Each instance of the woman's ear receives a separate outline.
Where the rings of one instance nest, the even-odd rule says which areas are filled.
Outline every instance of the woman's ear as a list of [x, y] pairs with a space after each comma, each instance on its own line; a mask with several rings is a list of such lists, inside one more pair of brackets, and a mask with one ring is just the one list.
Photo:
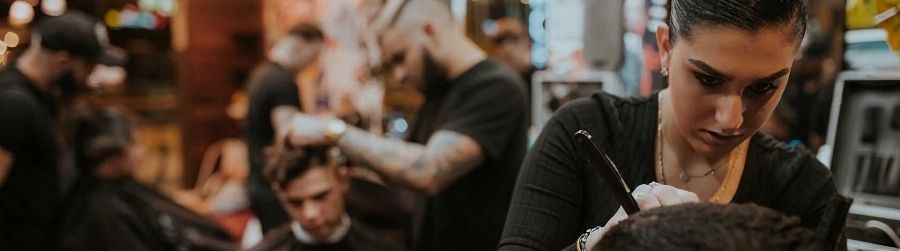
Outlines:
[[666, 24], [664, 23], [657, 26], [656, 33], [656, 38], [659, 49], [660, 61], [660, 66], [663, 71], [667, 71], [669, 67], [670, 63], [670, 58], [672, 46], [672, 41], [669, 34], [671, 28]]

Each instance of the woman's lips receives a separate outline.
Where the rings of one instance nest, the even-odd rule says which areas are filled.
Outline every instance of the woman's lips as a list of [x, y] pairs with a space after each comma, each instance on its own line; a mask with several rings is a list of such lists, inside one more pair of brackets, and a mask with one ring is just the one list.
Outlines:
[[741, 138], [741, 134], [735, 134], [727, 135], [707, 130], [702, 130], [701, 138], [710, 145], [719, 147], [723, 147], [732, 146], [738, 144]]

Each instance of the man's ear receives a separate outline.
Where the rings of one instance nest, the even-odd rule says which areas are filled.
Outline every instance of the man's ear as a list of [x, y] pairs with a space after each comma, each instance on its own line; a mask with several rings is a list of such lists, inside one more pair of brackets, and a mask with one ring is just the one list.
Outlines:
[[443, 42], [440, 37], [439, 32], [433, 22], [427, 20], [422, 23], [421, 28], [421, 34], [424, 44], [432, 49], [438, 47]]
[[668, 70], [670, 63], [672, 45], [671, 38], [669, 35], [670, 27], [664, 23], [657, 26], [656, 34], [656, 38], [659, 49], [660, 59], [660, 63], [661, 69]]
[[436, 40], [437, 36], [437, 32], [435, 29], [434, 25], [431, 21], [425, 20], [427, 21], [422, 22], [421, 28], [424, 35], [425, 34], [429, 39], [433, 39]]

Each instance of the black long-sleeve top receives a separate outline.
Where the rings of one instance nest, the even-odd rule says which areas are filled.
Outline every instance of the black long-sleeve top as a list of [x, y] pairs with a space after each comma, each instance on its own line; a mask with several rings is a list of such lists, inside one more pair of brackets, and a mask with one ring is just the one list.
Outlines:
[[[587, 130], [599, 146], [617, 165], [624, 179], [632, 188], [655, 181], [655, 154], [658, 102], [657, 93], [647, 98], [621, 98], [605, 94], [598, 94], [591, 98], [574, 101], [560, 109], [548, 122], [524, 162], [516, 185], [504, 231], [499, 247], [501, 251], [522, 250], [552, 250], [571, 249], [579, 235], [589, 228], [605, 224], [620, 206], [600, 176], [599, 170], [585, 167], [583, 158], [578, 155], [572, 136], [577, 130]], [[841, 238], [826, 234], [828, 229], [843, 229], [847, 207], [835, 206], [835, 198], [843, 198], [837, 193], [831, 173], [806, 150], [791, 148], [767, 136], [758, 133], [752, 137], [743, 174], [732, 203], [755, 203], [801, 219], [804, 226], [816, 231], [819, 239], [829, 248]]]

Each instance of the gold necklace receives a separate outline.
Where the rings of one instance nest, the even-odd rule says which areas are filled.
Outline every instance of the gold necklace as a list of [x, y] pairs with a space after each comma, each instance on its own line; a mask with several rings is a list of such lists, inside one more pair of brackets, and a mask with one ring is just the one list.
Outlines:
[[731, 160], [730, 166], [728, 171], [724, 180], [715, 194], [710, 202], [712, 202], [718, 204], [722, 204], [721, 201], [721, 196], [724, 194], [727, 187], [731, 180], [731, 178], [734, 168], [735, 163], [738, 158], [734, 157]]
[[[662, 103], [660, 93], [658, 99], [659, 104], [658, 111], [657, 138], [657, 145], [656, 149], [657, 157], [657, 167], [656, 174], [662, 184], [667, 184], [663, 164], [663, 151], [662, 147], [664, 142], [662, 136], [662, 116], [661, 118], [662, 109], [661, 105]], [[739, 158], [732, 154], [730, 161], [729, 168], [725, 178], [711, 199], [710, 202], [721, 204], [721, 197], [724, 193], [731, 179], [736, 160]], [[686, 183], [691, 179], [685, 179], [685, 173], [683, 169], [682, 170], [681, 180]], [[710, 167], [710, 170], [700, 177], [706, 176], [716, 171]]]

